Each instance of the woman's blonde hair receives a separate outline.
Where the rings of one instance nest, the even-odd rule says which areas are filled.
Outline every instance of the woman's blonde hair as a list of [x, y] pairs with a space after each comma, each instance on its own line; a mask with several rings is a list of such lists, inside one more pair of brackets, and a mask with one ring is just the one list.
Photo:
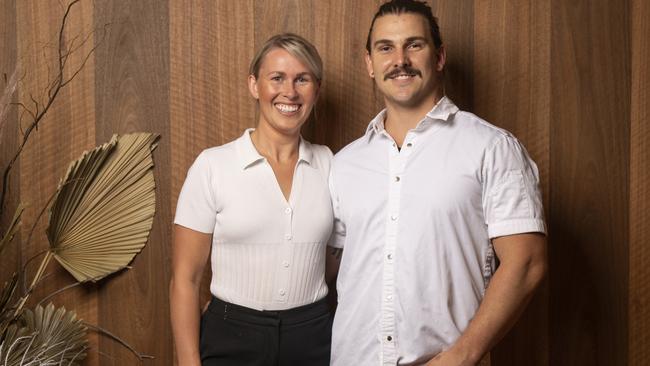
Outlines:
[[259, 71], [265, 56], [272, 50], [278, 48], [286, 51], [306, 65], [319, 83], [322, 79], [323, 73], [321, 57], [315, 47], [308, 41], [302, 37], [292, 33], [282, 33], [274, 36], [268, 39], [264, 44], [257, 52], [250, 63], [249, 74], [252, 75], [257, 79], [259, 76]]

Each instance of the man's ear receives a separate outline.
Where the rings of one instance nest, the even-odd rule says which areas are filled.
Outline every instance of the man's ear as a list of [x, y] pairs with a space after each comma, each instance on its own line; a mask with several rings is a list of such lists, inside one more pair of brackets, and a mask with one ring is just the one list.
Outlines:
[[441, 72], [443, 71], [446, 61], [446, 50], [443, 44], [438, 49], [436, 53], [437, 53], [436, 67], [436, 71]]
[[374, 78], [374, 73], [372, 61], [370, 55], [370, 54], [367, 50], [364, 57], [368, 73], [371, 78]]
[[257, 81], [254, 75], [249, 75], [248, 78], [248, 85], [250, 94], [256, 99], [259, 99], [259, 95], [257, 87]]

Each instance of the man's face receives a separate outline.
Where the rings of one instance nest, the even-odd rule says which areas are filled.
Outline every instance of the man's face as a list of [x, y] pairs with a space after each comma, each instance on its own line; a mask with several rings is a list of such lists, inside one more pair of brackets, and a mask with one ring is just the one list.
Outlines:
[[436, 50], [429, 30], [427, 20], [419, 14], [405, 13], [399, 15], [391, 14], [377, 18], [371, 36], [371, 53], [366, 55], [366, 64], [369, 75], [374, 78], [377, 86], [384, 96], [386, 103], [408, 108], [414, 108], [434, 99], [441, 82], [440, 76], [444, 66], [445, 56], [443, 48]]

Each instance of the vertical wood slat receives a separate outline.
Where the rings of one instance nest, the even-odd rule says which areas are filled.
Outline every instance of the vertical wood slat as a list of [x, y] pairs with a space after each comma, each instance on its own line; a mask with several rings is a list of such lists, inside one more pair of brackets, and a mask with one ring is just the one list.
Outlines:
[[364, 133], [367, 125], [374, 116], [382, 107], [381, 99], [374, 95], [373, 82], [367, 73], [364, 59], [366, 36], [374, 13], [381, 1], [362, 2], [346, 0], [335, 0], [327, 2], [315, 1], [314, 13], [310, 19], [314, 22], [313, 42], [318, 49], [324, 63], [324, 79], [318, 102], [315, 107], [316, 121], [305, 127], [310, 132], [306, 135], [314, 142], [327, 145], [335, 152]]
[[650, 26], [647, 21], [650, 17], [650, 2], [642, 0], [632, 0], [631, 55], [631, 91], [630, 172], [630, 215], [629, 312], [628, 316], [629, 334], [629, 366], [644, 366], [650, 361], [650, 280], [650, 238], [650, 230], [647, 226], [650, 222], [650, 80]]
[[553, 10], [551, 68], [551, 116], [550, 165], [551, 192], [549, 212], [550, 234], [550, 361], [550, 365], [624, 365], [627, 361], [628, 277], [628, 203], [630, 92], [629, 54], [629, 15], [628, 2], [593, 1], [567, 1], [553, 0]]
[[[169, 202], [173, 219], [177, 199], [188, 169], [199, 153], [204, 149], [226, 143], [238, 137], [246, 128], [255, 126], [254, 101], [247, 88], [248, 65], [253, 55], [254, 34], [253, 1], [219, 2], [202, 2], [190, 0], [175, 0], [170, 3], [170, 90], [171, 182], [172, 192]], [[200, 304], [206, 303], [211, 295], [209, 289], [211, 274], [209, 258], [201, 285]]]
[[[45, 118], [40, 122], [38, 130], [33, 132], [21, 156], [20, 175], [20, 200], [27, 206], [23, 215], [22, 238], [22, 252], [24, 262], [33, 257], [38, 256], [30, 263], [27, 280], [30, 281], [43, 255], [36, 256], [49, 246], [44, 231], [47, 225], [47, 213], [39, 221], [31, 242], [25, 242], [31, 227], [37, 220], [39, 213], [47, 204], [71, 161], [77, 159], [83, 151], [94, 146], [93, 60], [91, 58], [70, 84], [61, 89]], [[21, 72], [25, 75], [20, 87], [19, 99], [32, 109], [31, 97], [35, 99], [43, 110], [48, 98], [48, 86], [55, 78], [58, 68], [58, 35], [66, 4], [55, 1], [39, 1], [17, 1], [18, 52]], [[71, 8], [63, 38], [65, 50], [75, 49], [67, 60], [63, 79], [68, 79], [81, 67], [84, 57], [93, 47], [92, 36], [88, 42], [83, 43], [84, 37], [92, 33], [92, 4], [81, 2]], [[93, 285], [67, 290], [64, 296], [59, 296], [51, 300], [58, 306], [74, 309], [79, 317], [92, 324], [97, 322], [97, 300]], [[29, 304], [35, 304], [45, 296], [75, 281], [59, 264], [52, 262], [48, 268], [47, 276], [32, 294]], [[87, 356], [89, 362], [96, 362], [97, 355], [96, 346]], [[26, 117], [21, 125], [21, 130], [25, 129], [30, 122]], [[91, 347], [96, 345], [96, 336], [90, 335]]]
[[[0, 56], [0, 102], [9, 103], [17, 102], [18, 91], [12, 88], [12, 80], [17, 81], [20, 74], [17, 68], [17, 26], [16, 5], [15, 1], [0, 1]], [[0, 104], [0, 173], [4, 174], [4, 169], [18, 149], [18, 108], [9, 104]], [[18, 161], [12, 169], [5, 204], [3, 208], [5, 213], [0, 218], [0, 236], [4, 235], [20, 200], [20, 165]], [[10, 278], [13, 272], [19, 269], [22, 263], [20, 245], [20, 234], [18, 234], [12, 243], [4, 249], [0, 257], [0, 286], [4, 285], [5, 280]]]
[[[474, 24], [474, 61], [472, 111], [488, 121], [513, 133], [525, 146], [538, 167], [545, 207], [548, 208], [549, 196], [549, 134], [550, 112], [550, 8], [548, 3], [536, 1], [523, 2], [492, 1], [488, 2], [476, 2]], [[532, 300], [516, 325], [491, 353], [492, 365], [548, 365], [548, 289], [545, 283]]]
[[[98, 298], [100, 325], [121, 337], [139, 351], [155, 357], [154, 364], [167, 364], [172, 359], [171, 338], [168, 321], [169, 244], [171, 215], [168, 200], [170, 192], [169, 75], [169, 14], [167, 2], [151, 0], [137, 2], [109, 1], [95, 3], [95, 24], [109, 24], [106, 35], [96, 52], [96, 73], [95, 94], [96, 98], [97, 142], [108, 141], [114, 133], [122, 134], [139, 131], [159, 133], [162, 137], [154, 154], [156, 190], [156, 213], [148, 244], [132, 263], [133, 268], [113, 276], [101, 285]], [[101, 357], [101, 365], [121, 365], [138, 363], [133, 355], [122, 346], [106, 337], [100, 337], [100, 350], [109, 357]]]

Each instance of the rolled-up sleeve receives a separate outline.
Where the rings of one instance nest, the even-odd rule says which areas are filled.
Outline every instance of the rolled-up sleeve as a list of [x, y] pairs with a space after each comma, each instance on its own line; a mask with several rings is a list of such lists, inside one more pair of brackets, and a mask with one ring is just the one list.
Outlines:
[[217, 211], [214, 192], [211, 167], [206, 156], [202, 153], [197, 158], [190, 168], [180, 193], [177, 204], [174, 223], [204, 233], [212, 233], [214, 230]]
[[483, 178], [483, 205], [484, 215], [488, 229], [488, 234], [490, 238], [521, 233], [534, 232], [546, 233], [541, 195], [539, 188], [539, 176], [537, 167], [524, 148], [517, 139], [509, 135], [505, 135], [496, 140], [492, 146], [486, 150], [482, 174]]

